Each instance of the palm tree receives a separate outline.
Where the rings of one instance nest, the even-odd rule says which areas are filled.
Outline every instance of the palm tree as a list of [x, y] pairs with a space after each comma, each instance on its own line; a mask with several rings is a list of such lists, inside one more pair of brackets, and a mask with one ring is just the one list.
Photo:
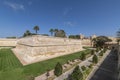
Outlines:
[[56, 34], [59, 30], [58, 29], [54, 29], [54, 35], [56, 38]]
[[39, 26], [35, 26], [33, 29], [36, 31], [36, 35], [38, 30], [39, 32]]
[[49, 32], [51, 33], [51, 36], [53, 36], [54, 29], [51, 28]]
[[120, 28], [117, 32], [117, 44], [119, 44], [120, 40]]

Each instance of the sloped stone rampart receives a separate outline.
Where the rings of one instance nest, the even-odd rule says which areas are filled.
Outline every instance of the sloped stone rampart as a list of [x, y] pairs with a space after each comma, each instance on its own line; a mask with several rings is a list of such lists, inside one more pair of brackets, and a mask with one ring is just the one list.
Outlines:
[[13, 50], [16, 56], [19, 57], [20, 60], [23, 65], [25, 65], [40, 61], [48, 59], [55, 57], [72, 53], [79, 51], [83, 50], [82, 49], [81, 40], [77, 40], [65, 38], [58, 38], [54, 37], [42, 36], [38, 35], [36, 36], [28, 37], [19, 39], [17, 43], [15, 50], [14, 48]]

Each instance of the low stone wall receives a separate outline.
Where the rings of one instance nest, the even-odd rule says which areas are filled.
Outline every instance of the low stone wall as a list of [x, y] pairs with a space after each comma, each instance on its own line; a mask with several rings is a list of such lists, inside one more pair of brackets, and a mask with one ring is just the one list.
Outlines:
[[0, 47], [15, 47], [18, 39], [0, 39]]
[[82, 49], [81, 40], [78, 40], [63, 38], [50, 37], [46, 36], [31, 36], [33, 37], [28, 37], [19, 39], [17, 43], [15, 50], [14, 48], [13, 50], [15, 54], [20, 60], [23, 65], [25, 65], [30, 64], [35, 62], [44, 60], [49, 59], [55, 57], [57, 57], [63, 55], [69, 54], [74, 52], [81, 51]]

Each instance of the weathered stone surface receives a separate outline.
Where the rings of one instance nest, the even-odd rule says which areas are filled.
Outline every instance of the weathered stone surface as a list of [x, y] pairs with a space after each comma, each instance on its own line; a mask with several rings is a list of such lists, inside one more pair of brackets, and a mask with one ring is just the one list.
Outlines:
[[92, 43], [90, 39], [85, 39], [81, 40], [81, 42], [82, 46], [86, 47], [85, 46], [89, 47], [87, 46], [92, 46]]
[[54, 37], [42, 36], [38, 35], [36, 36], [28, 37], [19, 39], [17, 43], [15, 50], [14, 48], [13, 50], [16, 56], [19, 57], [19, 58], [23, 64], [24, 65], [30, 64], [35, 62], [44, 60], [55, 57], [68, 54], [82, 50], [81, 40], [77, 40], [64, 38], [58, 38]]
[[7, 47], [12, 46], [16, 46], [17, 40], [19, 39], [0, 39], [0, 47]]

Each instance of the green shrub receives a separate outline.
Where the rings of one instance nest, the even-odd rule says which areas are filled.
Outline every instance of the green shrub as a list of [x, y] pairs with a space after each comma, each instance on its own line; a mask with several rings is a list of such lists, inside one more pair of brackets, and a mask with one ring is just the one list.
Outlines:
[[98, 58], [95, 54], [92, 59], [93, 63], [96, 63], [94, 64], [98, 63]]
[[104, 54], [107, 50], [105, 47], [103, 50]]
[[81, 53], [80, 59], [83, 60], [87, 59], [86, 58], [86, 54], [85, 53]]
[[83, 75], [79, 68], [79, 66], [76, 66], [72, 73], [70, 78], [72, 78], [69, 80], [82, 80], [83, 79]]
[[103, 52], [102, 50], [99, 54], [99, 56], [103, 56]]
[[63, 70], [62, 65], [58, 62], [55, 67], [54, 73], [56, 76], [60, 76], [61, 75]]
[[93, 64], [91, 64], [87, 67], [92, 68]]
[[95, 51], [93, 50], [91, 50], [91, 55], [94, 55]]
[[82, 71], [85, 71], [86, 69], [86, 67], [85, 66], [81, 66]]
[[96, 52], [100, 51], [99, 50], [99, 48], [96, 48]]

